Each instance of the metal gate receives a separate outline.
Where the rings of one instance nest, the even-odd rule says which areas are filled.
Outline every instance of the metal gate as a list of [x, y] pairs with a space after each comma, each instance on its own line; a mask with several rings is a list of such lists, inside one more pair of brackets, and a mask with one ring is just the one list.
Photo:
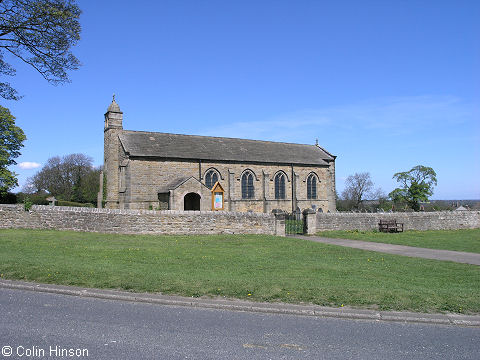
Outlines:
[[300, 209], [297, 209], [297, 210], [291, 213], [289, 213], [285, 214], [285, 231], [286, 235], [295, 235], [299, 234], [301, 235], [305, 233], [305, 228], [304, 219]]

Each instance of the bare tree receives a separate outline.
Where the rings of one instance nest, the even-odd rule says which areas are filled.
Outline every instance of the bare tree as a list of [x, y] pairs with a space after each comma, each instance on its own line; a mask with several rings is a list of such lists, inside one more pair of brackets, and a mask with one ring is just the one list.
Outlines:
[[359, 209], [363, 201], [367, 199], [372, 197], [373, 193], [372, 193], [374, 185], [369, 172], [364, 172], [362, 173], [356, 173], [347, 177], [346, 182], [346, 186], [341, 195], [342, 199], [347, 201], [349, 203], [349, 207], [356, 209]]

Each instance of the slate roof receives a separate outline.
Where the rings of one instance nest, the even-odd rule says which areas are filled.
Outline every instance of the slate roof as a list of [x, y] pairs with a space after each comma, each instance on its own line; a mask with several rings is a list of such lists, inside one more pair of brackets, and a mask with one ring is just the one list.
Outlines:
[[215, 161], [259, 162], [266, 163], [324, 165], [328, 165], [328, 161], [332, 161], [335, 157], [319, 146], [311, 145], [230, 138], [150, 132], [130, 131], [124, 130], [119, 136], [122, 145], [129, 156], [138, 157], [172, 158], [179, 159], [197, 159]]
[[173, 190], [175, 189], [186, 182], [188, 180], [191, 178], [195, 179], [197, 182], [198, 180], [191, 176], [188, 177], [180, 177], [174, 180], [167, 185], [158, 189], [158, 193], [167, 193], [170, 191], [168, 190]]

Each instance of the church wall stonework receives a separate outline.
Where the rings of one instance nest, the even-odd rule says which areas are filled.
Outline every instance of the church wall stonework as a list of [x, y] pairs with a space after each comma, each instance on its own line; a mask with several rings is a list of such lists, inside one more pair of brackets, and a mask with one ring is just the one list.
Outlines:
[[118, 207], [119, 197], [119, 182], [118, 184], [119, 179], [118, 168], [120, 154], [118, 136], [121, 130], [115, 129], [110, 129], [105, 132], [104, 158], [105, 156], [104, 170], [107, 178], [106, 195], [106, 208], [114, 208]]
[[[214, 169], [220, 174], [219, 181], [225, 189], [225, 209], [236, 211], [270, 212], [274, 209], [281, 209], [288, 212], [292, 211], [292, 184], [291, 167], [267, 164], [263, 165], [226, 163], [201, 163], [197, 161], [179, 160], [167, 160], [157, 161], [151, 160], [129, 159], [125, 175], [128, 179], [128, 189], [126, 197], [128, 204], [125, 208], [138, 209], [159, 208], [158, 192], [169, 185], [174, 179], [191, 176], [197, 179], [202, 175], [201, 183], [205, 184], [205, 171]], [[297, 206], [302, 209], [309, 208], [314, 205], [326, 212], [335, 210], [329, 207], [332, 189], [330, 185], [328, 168], [294, 166], [296, 185], [296, 192]], [[241, 177], [245, 170], [251, 170], [255, 174], [254, 185], [254, 199], [242, 199]], [[275, 188], [274, 177], [280, 170], [286, 174], [285, 199], [275, 199]], [[306, 177], [313, 172], [318, 175], [319, 181], [317, 185], [317, 199], [307, 199], [307, 190]], [[183, 199], [179, 199], [178, 191], [176, 190], [175, 209], [183, 210]], [[211, 196], [206, 193], [202, 198]]]
[[[186, 178], [192, 176], [198, 178], [198, 165], [193, 162], [185, 161], [156, 161], [150, 160], [130, 159], [128, 166], [128, 171], [130, 178], [129, 185], [130, 193], [128, 199], [130, 204], [128, 208], [135, 209], [148, 209], [150, 204], [155, 209], [158, 205], [158, 194], [159, 190], [164, 188], [177, 178]], [[183, 205], [181, 208], [177, 208], [178, 210], [183, 209]]]

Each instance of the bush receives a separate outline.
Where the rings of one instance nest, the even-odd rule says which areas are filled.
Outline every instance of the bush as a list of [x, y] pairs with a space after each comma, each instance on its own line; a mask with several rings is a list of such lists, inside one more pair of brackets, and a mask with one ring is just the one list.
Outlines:
[[24, 210], [26, 211], [30, 211], [30, 210], [33, 205], [33, 204], [29, 198], [30, 197], [25, 197], [23, 201], [24, 206]]
[[17, 198], [17, 203], [25, 203], [25, 199], [28, 199], [32, 204], [37, 205], [47, 205], [50, 203], [45, 199], [51, 195], [44, 193], [31, 194], [27, 194], [20, 192], [16, 194]]
[[16, 194], [8, 192], [4, 193], [1, 193], [0, 191], [0, 203], [3, 204], [16, 204], [17, 202], [17, 198]]
[[57, 206], [61, 206], [80, 207], [85, 207], [94, 208], [95, 206], [91, 203], [81, 203], [69, 201], [58, 200], [56, 203]]

